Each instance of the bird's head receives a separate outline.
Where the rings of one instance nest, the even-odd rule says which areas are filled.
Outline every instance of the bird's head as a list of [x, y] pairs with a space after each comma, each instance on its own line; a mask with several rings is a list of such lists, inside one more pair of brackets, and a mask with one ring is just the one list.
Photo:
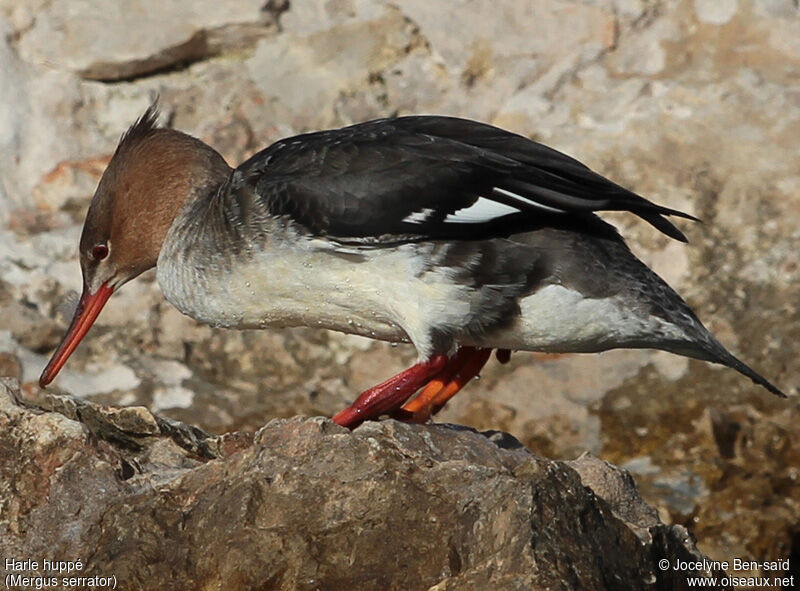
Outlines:
[[83, 279], [82, 295], [69, 328], [38, 381], [43, 388], [52, 381], [96, 319], [111, 294], [126, 282], [155, 266], [168, 231], [178, 213], [187, 201], [223, 181], [230, 174], [230, 169], [220, 154], [201, 141], [178, 131], [157, 127], [157, 106], [151, 105], [123, 136], [99, 183], [88, 210], [79, 245], [79, 256]]

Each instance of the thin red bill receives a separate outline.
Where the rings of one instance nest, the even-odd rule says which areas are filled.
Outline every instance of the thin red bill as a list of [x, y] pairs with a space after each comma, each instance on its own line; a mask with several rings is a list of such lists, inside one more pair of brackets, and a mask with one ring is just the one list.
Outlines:
[[39, 380], [39, 386], [46, 387], [56, 376], [92, 325], [100, 313], [105, 304], [113, 292], [113, 288], [104, 284], [93, 294], [89, 293], [88, 288], [85, 286], [73, 318], [67, 332], [42, 373]]

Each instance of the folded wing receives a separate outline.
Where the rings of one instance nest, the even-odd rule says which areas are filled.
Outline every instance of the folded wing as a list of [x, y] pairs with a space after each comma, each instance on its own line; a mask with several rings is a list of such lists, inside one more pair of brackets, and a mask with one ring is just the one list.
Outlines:
[[314, 235], [326, 236], [345, 242], [381, 243], [427, 239], [475, 239], [503, 235], [549, 225], [585, 225], [597, 211], [628, 211], [642, 218], [670, 237], [686, 242], [684, 234], [664, 216], [695, 217], [655, 204], [597, 174], [573, 158], [521, 136], [485, 124], [449, 117], [416, 116], [373, 121], [336, 130], [307, 134], [283, 140], [263, 150], [238, 167], [229, 190], [255, 194], [273, 215], [286, 216]]

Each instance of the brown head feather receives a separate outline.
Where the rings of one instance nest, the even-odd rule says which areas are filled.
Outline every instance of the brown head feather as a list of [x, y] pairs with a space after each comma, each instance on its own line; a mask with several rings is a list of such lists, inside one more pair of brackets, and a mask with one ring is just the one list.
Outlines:
[[[81, 260], [86, 284], [95, 289], [102, 283], [111, 281], [118, 286], [155, 265], [162, 245], [170, 226], [187, 200], [201, 198], [227, 178], [231, 170], [218, 152], [198, 139], [178, 131], [159, 127], [157, 106], [153, 103], [123, 135], [99, 184], [87, 214], [80, 245]], [[92, 258], [92, 249], [99, 244], [108, 245], [108, 257], [98, 262]]]
[[199, 140], [177, 131], [159, 128], [157, 124], [158, 112], [154, 103], [124, 134], [99, 184], [89, 208], [80, 243], [80, 259], [84, 282], [83, 292], [70, 327], [41, 375], [39, 383], [43, 387], [52, 381], [85, 335], [114, 290], [124, 283], [156, 265], [159, 254], [170, 227], [186, 202], [205, 198], [230, 175], [231, 169], [217, 152]]

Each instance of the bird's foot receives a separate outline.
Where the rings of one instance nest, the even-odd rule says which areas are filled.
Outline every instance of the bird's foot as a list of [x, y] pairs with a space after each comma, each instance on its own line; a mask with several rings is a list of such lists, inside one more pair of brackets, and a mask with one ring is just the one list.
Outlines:
[[446, 355], [436, 355], [427, 361], [418, 363], [410, 368], [363, 392], [352, 405], [336, 414], [332, 420], [338, 424], [353, 429], [365, 420], [376, 419], [383, 414], [392, 413], [398, 410], [403, 403], [420, 388], [429, 382], [449, 363]]
[[408, 422], [423, 423], [429, 421], [431, 417], [440, 411], [442, 407], [472, 379], [477, 375], [491, 356], [491, 349], [487, 349], [471, 347], [462, 347], [447, 364], [442, 371], [431, 380], [418, 396], [403, 405], [397, 418]]
[[[468, 347], [461, 347], [450, 360], [442, 355], [432, 357], [429, 361], [419, 363], [382, 383], [363, 392], [353, 404], [333, 417], [334, 422], [345, 427], [354, 428], [366, 420], [376, 419], [383, 414], [389, 414], [394, 418], [405, 422], [418, 423], [428, 422], [441, 408], [471, 380], [477, 375], [491, 356], [491, 349]], [[501, 363], [506, 362], [510, 352], [500, 349], [497, 356]], [[425, 387], [415, 398], [406, 403], [407, 399], [423, 386]]]

